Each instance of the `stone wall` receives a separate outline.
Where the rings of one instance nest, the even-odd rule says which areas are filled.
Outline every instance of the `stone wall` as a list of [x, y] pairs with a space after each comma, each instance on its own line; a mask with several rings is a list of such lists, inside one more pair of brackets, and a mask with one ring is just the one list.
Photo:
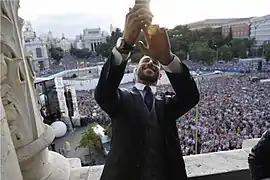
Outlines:
[[0, 166], [1, 172], [1, 180], [7, 180], [11, 179], [18, 180], [23, 180], [19, 165], [14, 147], [11, 136], [6, 117], [2, 103], [2, 99], [0, 97], [0, 122], [1, 134], [0, 138], [1, 146], [0, 150], [1, 154], [1, 159], [0, 157], [1, 162]]
[[[248, 167], [248, 155], [250, 150], [248, 147], [247, 149], [243, 149], [228, 151], [218, 152], [205, 154], [186, 156], [184, 158], [187, 172], [189, 179], [196, 180], [239, 180], [251, 180]], [[82, 180], [88, 178], [88, 180], [99, 180], [101, 174], [104, 166], [93, 166], [91, 167], [87, 167], [77, 168], [73, 169], [71, 175], [70, 180]]]
[[[248, 164], [248, 156], [250, 149], [257, 143], [259, 139], [249, 139], [244, 141], [242, 145], [243, 149], [228, 151], [224, 151], [204, 154], [194, 155], [184, 157], [187, 172], [189, 179], [194, 180], [251, 180], [250, 175]], [[94, 166], [78, 170], [73, 170], [77, 177], [81, 176], [85, 178], [87, 173], [88, 180], [99, 180], [101, 174], [104, 166]], [[72, 180], [83, 180], [81, 179], [69, 179]]]

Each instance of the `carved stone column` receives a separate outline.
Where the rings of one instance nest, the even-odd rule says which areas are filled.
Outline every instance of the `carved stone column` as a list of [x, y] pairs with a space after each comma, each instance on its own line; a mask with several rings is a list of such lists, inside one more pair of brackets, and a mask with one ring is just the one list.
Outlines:
[[60, 110], [62, 112], [62, 116], [67, 116], [68, 118], [68, 109], [66, 103], [65, 95], [64, 94], [65, 90], [64, 87], [63, 78], [61, 77], [57, 77], [53, 80], [55, 80], [55, 85], [57, 93], [57, 94]]
[[[0, 121], [1, 135], [0, 139], [1, 145], [0, 153], [1, 151], [1, 162], [0, 166], [1, 172], [1, 180], [23, 180], [21, 172], [13, 143], [5, 115], [4, 109], [3, 107], [1, 97], [0, 99]], [[1, 74], [3, 69], [1, 67]]]
[[[67, 159], [60, 154], [48, 151], [48, 147], [55, 137], [51, 127], [44, 124], [39, 111], [36, 94], [34, 88], [34, 76], [29, 59], [26, 58], [24, 52], [22, 34], [22, 28], [23, 20], [18, 17], [19, 0], [6, 0], [1, 2], [1, 60], [1, 81], [1, 98], [5, 113], [8, 126], [13, 144], [14, 144], [22, 175], [25, 180], [69, 180], [70, 168]], [[16, 162], [14, 165], [14, 173], [16, 173]]]
[[69, 131], [70, 129], [70, 132], [73, 128], [72, 127], [72, 123], [71, 125], [70, 119], [68, 115], [68, 110], [66, 102], [65, 95], [64, 96], [65, 89], [63, 81], [63, 79], [62, 77], [59, 77], [55, 78], [55, 85], [57, 93], [58, 100], [61, 113], [62, 113], [61, 119], [67, 126]]
[[70, 86], [69, 85], [68, 90], [69, 88], [72, 96], [72, 100], [74, 111], [74, 116], [72, 118], [73, 121], [76, 126], [80, 126], [80, 116], [79, 112], [77, 99], [75, 87], [74, 86]]

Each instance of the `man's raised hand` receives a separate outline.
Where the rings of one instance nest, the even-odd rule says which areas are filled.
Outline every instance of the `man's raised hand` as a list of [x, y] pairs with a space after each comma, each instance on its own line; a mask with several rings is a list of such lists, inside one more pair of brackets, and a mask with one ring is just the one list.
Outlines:
[[135, 6], [131, 9], [130, 9], [129, 13], [126, 15], [125, 26], [123, 37], [126, 43], [132, 46], [138, 42], [138, 39], [141, 31], [145, 26], [147, 24], [151, 23], [153, 16], [151, 12], [147, 8], [138, 6]]
[[141, 40], [138, 45], [141, 51], [144, 55], [147, 55], [151, 57], [155, 60], [159, 61], [161, 64], [166, 65], [167, 65], [172, 61], [173, 57], [171, 51], [171, 47], [169, 39], [166, 31], [165, 28], [159, 28], [159, 26], [157, 25], [151, 25], [153, 29], [154, 27], [156, 32], [150, 35], [147, 28], [144, 28], [144, 35], [146, 39], [147, 43], [147, 45], [145, 45]]

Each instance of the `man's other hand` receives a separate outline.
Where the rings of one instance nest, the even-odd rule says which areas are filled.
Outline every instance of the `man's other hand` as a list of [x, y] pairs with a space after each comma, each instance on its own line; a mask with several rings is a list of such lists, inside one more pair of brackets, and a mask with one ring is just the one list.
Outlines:
[[126, 16], [124, 33], [123, 36], [125, 42], [131, 46], [135, 45], [138, 41], [140, 33], [143, 28], [147, 24], [151, 23], [153, 16], [151, 12], [147, 8], [138, 6], [134, 6], [129, 12]]
[[162, 65], [167, 65], [173, 60], [173, 56], [171, 52], [171, 47], [169, 39], [166, 31], [165, 28], [159, 28], [159, 26], [157, 25], [153, 25], [151, 26], [155, 29], [155, 33], [151, 34], [150, 35], [147, 29], [144, 29], [144, 35], [147, 42], [147, 45], [145, 45], [141, 40], [138, 44], [142, 53], [151, 57], [155, 60], [159, 61]]

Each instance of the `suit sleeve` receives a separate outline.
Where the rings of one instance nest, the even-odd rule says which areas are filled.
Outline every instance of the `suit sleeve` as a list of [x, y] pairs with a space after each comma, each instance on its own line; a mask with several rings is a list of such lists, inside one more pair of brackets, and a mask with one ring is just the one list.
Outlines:
[[248, 161], [251, 174], [253, 180], [261, 180], [265, 178], [270, 178], [270, 174], [269, 170], [270, 166], [270, 130], [269, 130], [265, 132], [262, 137], [256, 145], [251, 149], [251, 153], [249, 155]]
[[177, 67], [178, 68], [173, 70], [172, 68], [170, 72], [169, 73], [169, 69], [164, 68], [172, 86], [176, 94], [176, 95], [170, 98], [166, 99], [165, 110], [164, 110], [166, 118], [171, 120], [175, 120], [182, 116], [183, 115], [196, 105], [199, 101], [199, 92], [196, 84], [192, 76], [190, 75], [188, 67], [183, 63], [179, 61], [173, 61], [174, 65], [173, 67]]
[[118, 88], [122, 79], [123, 78], [127, 61], [122, 61], [122, 59], [119, 61], [118, 57], [114, 55], [114, 53], [113, 52], [105, 63], [102, 69], [101, 73], [97, 86], [95, 90], [95, 99], [96, 101], [99, 105], [108, 115], [113, 116], [117, 114], [118, 110], [121, 106], [121, 95], [122, 93], [120, 89]]

